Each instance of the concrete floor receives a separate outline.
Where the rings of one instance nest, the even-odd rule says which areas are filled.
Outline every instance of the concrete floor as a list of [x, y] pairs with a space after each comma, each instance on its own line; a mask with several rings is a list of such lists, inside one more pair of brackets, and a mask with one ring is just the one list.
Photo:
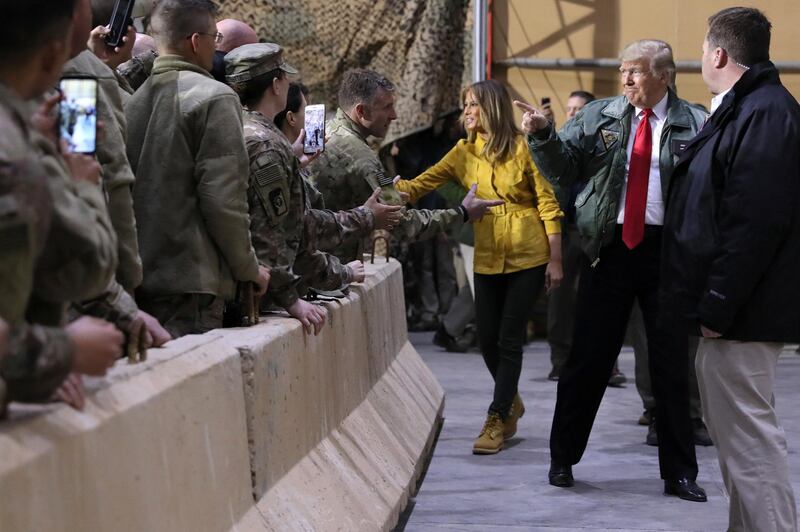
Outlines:
[[[527, 346], [519, 389], [527, 408], [516, 435], [501, 453], [491, 456], [472, 456], [470, 448], [484, 421], [491, 394], [491, 380], [479, 353], [451, 354], [431, 345], [432, 333], [412, 333], [409, 337], [446, 390], [445, 422], [425, 480], [407, 515], [405, 531], [557, 531], [594, 530], [642, 531], [723, 531], [727, 525], [727, 504], [713, 447], [696, 447], [700, 469], [698, 481], [710, 497], [707, 503], [692, 503], [662, 495], [663, 482], [659, 479], [656, 448], [644, 444], [647, 429], [635, 423], [643, 409], [632, 380], [634, 363], [632, 351], [626, 348], [620, 359], [620, 369], [630, 378], [627, 387], [607, 390], [583, 461], [572, 469], [577, 482], [573, 489], [552, 488], [547, 481], [549, 454], [548, 441], [557, 384], [546, 379], [550, 366], [548, 345], [540, 340]], [[787, 350], [780, 360], [776, 397], [778, 411], [788, 435], [795, 493], [800, 493], [800, 459], [795, 451], [800, 444], [800, 413], [792, 406], [800, 400], [800, 357]]]

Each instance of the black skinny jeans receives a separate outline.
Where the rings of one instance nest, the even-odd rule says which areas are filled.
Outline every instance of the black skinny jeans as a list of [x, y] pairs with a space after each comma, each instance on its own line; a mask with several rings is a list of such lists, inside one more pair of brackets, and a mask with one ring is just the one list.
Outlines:
[[477, 331], [480, 346], [486, 365], [495, 381], [494, 394], [489, 413], [496, 413], [505, 419], [515, 396], [521, 371], [523, 347], [525, 340], [528, 315], [543, 286], [546, 265], [505, 274], [474, 274]]

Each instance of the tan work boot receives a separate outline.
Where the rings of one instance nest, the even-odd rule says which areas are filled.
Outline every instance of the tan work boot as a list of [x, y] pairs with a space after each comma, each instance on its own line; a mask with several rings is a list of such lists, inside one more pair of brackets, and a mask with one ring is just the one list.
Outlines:
[[473, 447], [473, 454], [494, 454], [498, 452], [502, 449], [504, 440], [503, 435], [504, 425], [502, 420], [498, 414], [494, 413], [490, 413], [487, 418], [483, 428], [479, 436], [475, 441]]
[[514, 397], [506, 419], [504, 423], [503, 438], [507, 440], [513, 437], [517, 431], [517, 423], [519, 418], [522, 418], [525, 412], [525, 407], [518, 392]]

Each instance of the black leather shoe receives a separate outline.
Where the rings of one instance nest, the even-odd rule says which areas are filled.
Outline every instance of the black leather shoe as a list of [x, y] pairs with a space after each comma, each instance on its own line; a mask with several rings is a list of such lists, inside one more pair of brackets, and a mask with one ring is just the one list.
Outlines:
[[695, 481], [688, 478], [683, 478], [675, 480], [664, 480], [664, 495], [676, 495], [681, 499], [693, 502], [707, 502], [707, 497], [705, 491], [697, 485]]
[[549, 484], [553, 485], [553, 486], [565, 488], [574, 486], [574, 479], [570, 465], [560, 465], [552, 462], [548, 474]]
[[463, 353], [469, 351], [469, 346], [465, 344], [449, 334], [444, 327], [444, 325], [440, 324], [434, 336], [433, 341], [434, 344], [445, 349], [446, 351], [451, 352]]

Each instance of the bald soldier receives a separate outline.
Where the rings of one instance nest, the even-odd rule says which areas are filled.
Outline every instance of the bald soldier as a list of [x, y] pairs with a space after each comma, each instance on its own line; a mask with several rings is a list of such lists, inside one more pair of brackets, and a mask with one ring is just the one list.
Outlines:
[[247, 44], [253, 44], [258, 42], [258, 37], [254, 29], [244, 22], [234, 19], [223, 19], [217, 23], [217, 31], [222, 34], [222, 40], [217, 44], [216, 49], [221, 52], [227, 53], [240, 46]]

